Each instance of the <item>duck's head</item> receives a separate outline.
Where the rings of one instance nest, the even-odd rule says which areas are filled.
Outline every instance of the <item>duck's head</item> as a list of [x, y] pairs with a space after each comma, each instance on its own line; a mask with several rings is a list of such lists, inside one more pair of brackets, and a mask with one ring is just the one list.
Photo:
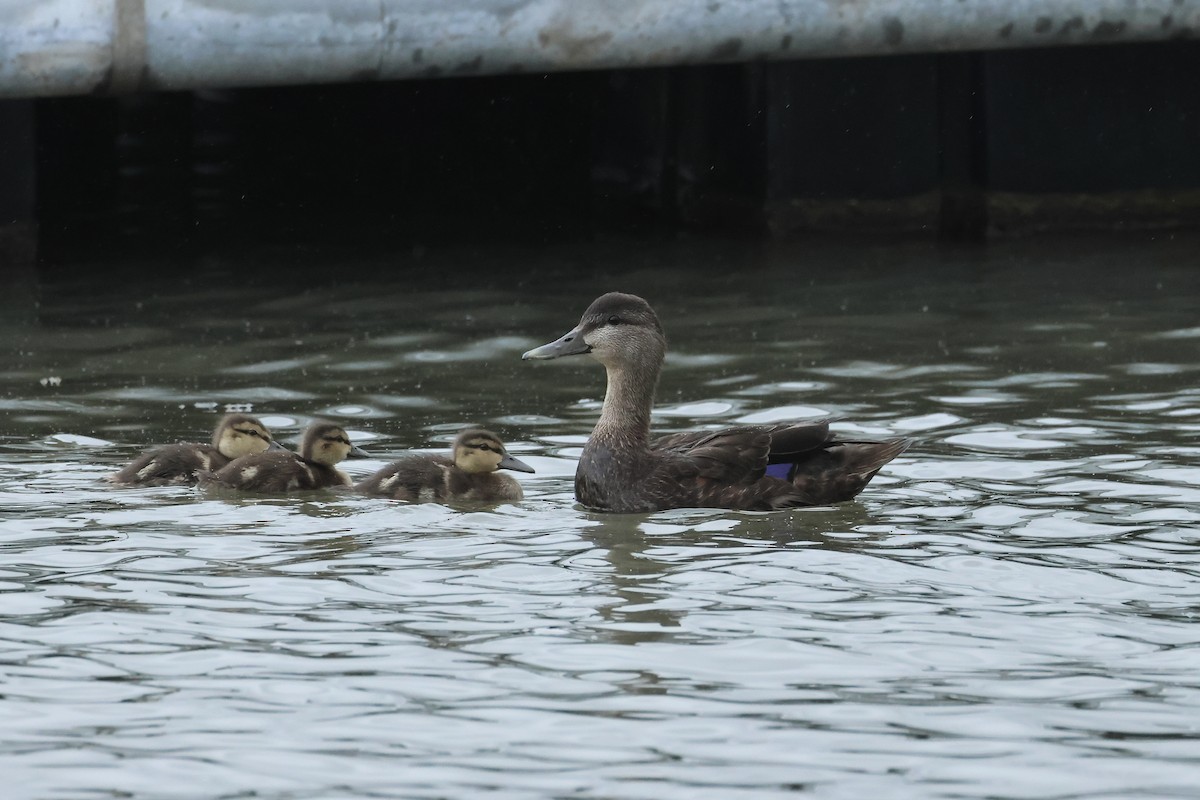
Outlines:
[[488, 431], [479, 429], [467, 429], [458, 434], [453, 445], [453, 459], [456, 466], [465, 472], [475, 474], [493, 472], [500, 469], [508, 469], [521, 472], [531, 473], [536, 472], [533, 468], [516, 458], [508, 454], [502, 441], [494, 434]]
[[316, 421], [309, 425], [305, 433], [300, 452], [301, 456], [307, 460], [328, 466], [333, 466], [351, 455], [364, 457], [368, 454], [352, 444], [346, 431], [339, 425], [330, 422]]
[[522, 359], [550, 359], [572, 355], [589, 354], [608, 367], [622, 366], [645, 360], [655, 365], [661, 362], [666, 353], [666, 338], [656, 314], [645, 300], [635, 295], [611, 292], [596, 299], [584, 313], [576, 327], [555, 341], [524, 353]]
[[213, 445], [221, 454], [230, 459], [263, 452], [269, 449], [285, 449], [274, 441], [268, 429], [255, 417], [243, 414], [229, 414], [221, 420], [214, 432]]

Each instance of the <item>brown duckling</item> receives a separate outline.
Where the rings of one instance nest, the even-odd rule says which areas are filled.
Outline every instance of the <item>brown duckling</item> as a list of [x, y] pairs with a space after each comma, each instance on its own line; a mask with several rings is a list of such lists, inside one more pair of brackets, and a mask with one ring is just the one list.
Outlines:
[[547, 359], [588, 353], [607, 369], [607, 388], [600, 418], [583, 450], [576, 472], [575, 493], [580, 504], [599, 511], [646, 512], [678, 507], [710, 507], [751, 510], [772, 510], [797, 506], [824, 505], [853, 499], [881, 467], [909, 447], [910, 441], [897, 438], [879, 442], [842, 440], [829, 432], [829, 419], [743, 426], [670, 435], [651, 441], [649, 426], [655, 388], [666, 352], [666, 339], [659, 320], [649, 304], [638, 296], [613, 292], [599, 297], [588, 307], [577, 326], [556, 341], [526, 352], [523, 359]]
[[533, 468], [507, 453], [504, 444], [494, 433], [479, 429], [466, 429], [459, 433], [453, 443], [451, 455], [411, 454], [388, 465], [356, 485], [355, 490], [365, 494], [410, 501], [465, 501], [488, 502], [519, 501], [524, 497], [521, 486], [512, 476], [497, 473], [502, 469], [533, 473]]
[[365, 452], [353, 445], [344, 429], [340, 425], [316, 420], [306, 430], [299, 453], [283, 452], [267, 452], [238, 458], [216, 471], [201, 474], [200, 481], [203, 485], [220, 485], [240, 490], [265, 493], [279, 493], [301, 490], [310, 490], [351, 485], [350, 478], [334, 466], [350, 455], [365, 456]]
[[281, 446], [274, 442], [269, 431], [256, 417], [238, 413], [225, 415], [215, 428], [211, 445], [185, 442], [160, 447], [144, 453], [121, 470], [107, 477], [108, 481], [124, 486], [194, 485], [198, 480], [197, 473], [217, 470], [239, 457], [262, 453], [270, 449], [284, 450]]

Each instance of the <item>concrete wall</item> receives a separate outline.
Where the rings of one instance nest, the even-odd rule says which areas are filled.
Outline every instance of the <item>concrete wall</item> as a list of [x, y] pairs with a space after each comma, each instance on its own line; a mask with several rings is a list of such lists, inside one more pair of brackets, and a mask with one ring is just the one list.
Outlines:
[[1200, 36], [1200, 0], [520, 0], [0, 0], [0, 96], [18, 97], [410, 79], [878, 55], [1172, 40]]

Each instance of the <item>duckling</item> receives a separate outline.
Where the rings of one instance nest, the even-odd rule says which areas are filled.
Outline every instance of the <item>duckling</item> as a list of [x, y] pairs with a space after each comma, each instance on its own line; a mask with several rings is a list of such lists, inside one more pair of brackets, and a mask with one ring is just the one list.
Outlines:
[[356, 485], [356, 491], [366, 494], [410, 501], [466, 501], [489, 502], [518, 501], [524, 498], [520, 483], [510, 476], [497, 473], [503, 468], [533, 474], [533, 468], [509, 454], [499, 437], [486, 430], [470, 428], [462, 431], [455, 438], [450, 456], [426, 454], [411, 454], [385, 467]]
[[299, 453], [281, 452], [260, 453], [235, 459], [215, 472], [200, 473], [201, 485], [220, 485], [240, 490], [267, 493], [279, 493], [300, 490], [310, 490], [351, 485], [349, 477], [334, 466], [350, 455], [365, 456], [365, 452], [351, 443], [345, 430], [337, 424], [315, 420], [306, 430]]
[[666, 352], [666, 338], [656, 313], [641, 296], [612, 292], [597, 298], [585, 312], [577, 326], [557, 340], [524, 353], [523, 360], [537, 360], [589, 353], [607, 369], [607, 388], [600, 417], [576, 465], [575, 494], [580, 504], [597, 511], [646, 512], [679, 507], [712, 507], [746, 510], [769, 510], [843, 502], [857, 496], [881, 467], [905, 450], [912, 442], [899, 438], [876, 442], [839, 439], [829, 431], [829, 419], [743, 426], [668, 435], [651, 442], [649, 424], [655, 389]]
[[274, 442], [269, 431], [257, 418], [244, 414], [229, 414], [221, 419], [215, 429], [211, 445], [185, 442], [164, 446], [144, 453], [121, 470], [107, 477], [110, 482], [124, 486], [195, 485], [198, 472], [217, 470], [237, 458], [274, 449], [283, 450], [282, 446]]

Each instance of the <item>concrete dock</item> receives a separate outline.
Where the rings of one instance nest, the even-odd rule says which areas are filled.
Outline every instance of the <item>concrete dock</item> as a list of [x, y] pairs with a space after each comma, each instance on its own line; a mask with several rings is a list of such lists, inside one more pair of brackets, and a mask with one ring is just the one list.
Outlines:
[[706, 0], [270, 0], [5, 0], [0, 9], [0, 97], [38, 96], [548, 72], [740, 62], [1142, 42], [1194, 38], [1200, 31], [1200, 0]]

